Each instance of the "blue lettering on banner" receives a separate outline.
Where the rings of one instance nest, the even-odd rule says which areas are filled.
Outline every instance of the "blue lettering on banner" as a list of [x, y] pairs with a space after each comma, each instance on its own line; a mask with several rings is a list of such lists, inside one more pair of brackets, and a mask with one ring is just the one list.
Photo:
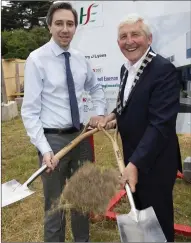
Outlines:
[[118, 80], [118, 77], [108, 77], [104, 76], [104, 81], [114, 81]]
[[86, 105], [84, 105], [84, 112], [88, 112], [88, 106]]
[[117, 97], [115, 98], [106, 98], [106, 101], [109, 102], [116, 102], [117, 101]]
[[118, 81], [118, 77], [111, 77], [103, 76], [105, 77], [100, 77], [96, 79], [101, 82], [102, 81]]
[[97, 58], [103, 58], [107, 56], [106, 54], [94, 54], [90, 55], [86, 55], [85, 58], [89, 59], [92, 58], [90, 59]]
[[84, 105], [84, 112], [95, 111], [96, 109], [96, 107], [92, 106], [94, 107], [89, 107], [88, 105]]
[[112, 88], [119, 87], [119, 84], [105, 84], [103, 85], [102, 83], [102, 87], [105, 88]]

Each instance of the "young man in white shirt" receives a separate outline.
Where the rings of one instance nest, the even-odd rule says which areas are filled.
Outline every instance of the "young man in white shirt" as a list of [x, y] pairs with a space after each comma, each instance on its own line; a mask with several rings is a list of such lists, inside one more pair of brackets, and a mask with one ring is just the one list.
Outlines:
[[[82, 94], [84, 90], [89, 92], [96, 110], [97, 116], [90, 118], [90, 126], [95, 127], [97, 123], [103, 119], [106, 102], [101, 85], [98, 83], [94, 73], [88, 62], [82, 54], [70, 47], [70, 43], [75, 33], [78, 23], [78, 18], [77, 13], [69, 3], [59, 2], [51, 5], [47, 15], [47, 23], [52, 37], [50, 41], [30, 54], [26, 61], [24, 77], [24, 97], [21, 112], [24, 125], [32, 143], [37, 148], [40, 162], [40, 167], [44, 162], [49, 167], [42, 177], [45, 200], [44, 242], [65, 242], [65, 217], [63, 213], [58, 212], [52, 215], [47, 213], [55, 199], [59, 197], [63, 189], [66, 178], [69, 178], [79, 167], [85, 160], [92, 160], [93, 158], [91, 147], [89, 141], [85, 140], [62, 159], [59, 161], [55, 160], [54, 155], [56, 153], [65, 146], [79, 134], [83, 126], [83, 111]], [[78, 242], [85, 242], [89, 241], [89, 229], [88, 216], [83, 216], [77, 212], [73, 211], [71, 215], [74, 240]]]

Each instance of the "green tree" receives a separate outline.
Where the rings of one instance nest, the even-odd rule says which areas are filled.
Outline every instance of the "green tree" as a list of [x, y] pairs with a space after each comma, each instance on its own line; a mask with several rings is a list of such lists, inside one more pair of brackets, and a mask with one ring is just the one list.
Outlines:
[[2, 40], [1, 48], [3, 58], [5, 54], [8, 53], [8, 49], [7, 44], [9, 39], [11, 39], [12, 33], [11, 31], [3, 31], [2, 34], [1, 42]]
[[30, 32], [20, 29], [13, 31], [10, 40], [9, 38], [6, 44], [7, 52], [4, 56], [5, 60], [7, 58], [15, 58], [26, 59], [30, 52], [38, 48], [38, 46], [32, 35], [31, 36]]
[[30, 53], [32, 51], [38, 48], [46, 43], [50, 40], [50, 36], [49, 32], [46, 28], [42, 27], [34, 27], [33, 29], [29, 30], [21, 29], [17, 29], [13, 31], [3, 31], [2, 34], [2, 54], [3, 58], [7, 59], [8, 58], [17, 58], [26, 59]]
[[13, 7], [12, 6], [11, 2], [9, 2], [5, 5], [2, 5], [1, 8], [1, 22], [2, 20], [1, 26], [2, 30], [10, 30], [19, 28], [23, 28], [24, 26], [22, 15], [20, 13], [20, 9]]
[[52, 3], [52, 1], [9, 1], [9, 4], [1, 7], [2, 25], [2, 30], [14, 30], [12, 29], [22, 28], [31, 29], [35, 26], [46, 26], [45, 21], [40, 20], [46, 17], [49, 8]]
[[47, 28], [41, 27], [34, 27], [34, 28], [30, 30], [30, 34], [32, 35], [38, 46], [39, 47], [43, 45], [49, 41], [51, 36]]

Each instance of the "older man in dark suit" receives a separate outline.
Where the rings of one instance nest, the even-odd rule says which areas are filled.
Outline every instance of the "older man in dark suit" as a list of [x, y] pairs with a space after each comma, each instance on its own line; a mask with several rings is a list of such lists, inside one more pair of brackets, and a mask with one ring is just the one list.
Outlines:
[[116, 109], [109, 115], [105, 117], [105, 121], [99, 124], [103, 126], [107, 129], [113, 128], [117, 122], [122, 141], [124, 157], [126, 167], [122, 177], [122, 183], [128, 182], [134, 195], [135, 202], [137, 209], [142, 209], [153, 206], [159, 222], [168, 241], [174, 241], [174, 227], [173, 204], [173, 198], [172, 194], [177, 172], [177, 170], [182, 170], [180, 152], [178, 140], [176, 133], [176, 120], [179, 109], [179, 99], [180, 87], [175, 66], [166, 59], [159, 55], [154, 53], [151, 48], [152, 36], [149, 26], [142, 17], [135, 14], [128, 16], [126, 20], [120, 23], [118, 31], [118, 43], [122, 53], [127, 58], [126, 62], [121, 69], [121, 80]]

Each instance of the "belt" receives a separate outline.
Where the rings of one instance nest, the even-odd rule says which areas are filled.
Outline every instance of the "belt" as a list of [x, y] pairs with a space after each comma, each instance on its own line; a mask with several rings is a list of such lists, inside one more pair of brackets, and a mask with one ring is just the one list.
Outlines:
[[[46, 134], [50, 133], [48, 134], [71, 134], [76, 132], [80, 132], [74, 127], [69, 127], [71, 128], [42, 128], [44, 129], [44, 133]], [[80, 124], [80, 130], [84, 128], [84, 125], [82, 124]]]

